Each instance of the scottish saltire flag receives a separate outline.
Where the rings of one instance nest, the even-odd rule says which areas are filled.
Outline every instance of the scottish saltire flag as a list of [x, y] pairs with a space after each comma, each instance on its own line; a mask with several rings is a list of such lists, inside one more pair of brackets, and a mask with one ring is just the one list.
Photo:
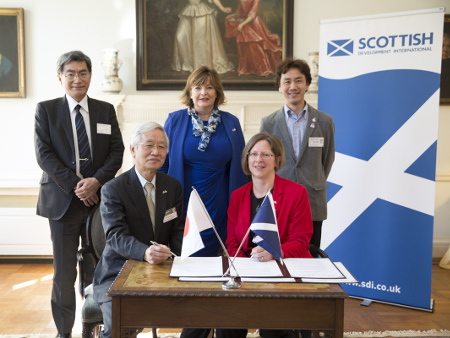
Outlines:
[[431, 275], [436, 161], [444, 8], [416, 11], [331, 20], [321, 20], [320, 44], [318, 108], [332, 116], [335, 123], [336, 158], [328, 180], [328, 219], [323, 223], [321, 246], [335, 261], [341, 261], [361, 283], [342, 285], [349, 295], [432, 311], [431, 290]]
[[253, 242], [267, 251], [277, 260], [283, 263], [282, 259], [281, 248], [274, 205], [272, 195], [269, 191], [256, 214], [250, 227], [251, 230], [255, 233], [255, 237], [253, 238]]
[[200, 232], [213, 227], [212, 222], [200, 197], [194, 188], [190, 196], [185, 224], [181, 255], [181, 260], [183, 260], [191, 255], [204, 248], [204, 244], [201, 237]]

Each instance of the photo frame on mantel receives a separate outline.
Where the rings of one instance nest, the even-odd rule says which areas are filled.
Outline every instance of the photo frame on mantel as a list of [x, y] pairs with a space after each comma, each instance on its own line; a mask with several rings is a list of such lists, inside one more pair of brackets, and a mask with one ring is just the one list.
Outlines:
[[[183, 90], [189, 75], [198, 66], [205, 65], [215, 69], [220, 75], [225, 90], [275, 90], [274, 73], [276, 65], [282, 58], [293, 56], [293, 12], [294, 0], [140, 0], [136, 0], [137, 40], [137, 90]], [[243, 23], [249, 17], [255, 18], [249, 23]], [[268, 53], [261, 52], [270, 49]]]
[[0, 98], [25, 98], [25, 62], [24, 39], [24, 12], [23, 8], [0, 8]]
[[441, 81], [440, 98], [440, 105], [450, 105], [450, 15], [445, 15], [444, 24], [443, 40], [442, 53]]

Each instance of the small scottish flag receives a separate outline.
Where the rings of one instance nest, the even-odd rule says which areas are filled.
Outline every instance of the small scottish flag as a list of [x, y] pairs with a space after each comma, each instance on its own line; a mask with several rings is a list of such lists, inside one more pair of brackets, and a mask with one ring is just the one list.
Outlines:
[[348, 56], [353, 55], [353, 40], [349, 39], [344, 39], [342, 40], [333, 40], [328, 42], [327, 47], [327, 56], [333, 57], [342, 56]]
[[253, 242], [274, 256], [274, 258], [283, 264], [281, 251], [281, 247], [278, 230], [274, 205], [272, 195], [269, 191], [254, 218], [250, 228], [255, 234]]

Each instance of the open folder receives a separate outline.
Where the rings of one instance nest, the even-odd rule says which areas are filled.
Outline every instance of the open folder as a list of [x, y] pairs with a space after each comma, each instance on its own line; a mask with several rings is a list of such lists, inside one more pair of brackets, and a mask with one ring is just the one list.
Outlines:
[[[322, 282], [330, 283], [333, 279], [340, 280], [338, 283], [344, 282], [347, 277], [340, 271], [346, 268], [340, 269], [328, 258], [290, 258], [284, 259], [284, 265], [274, 260], [263, 262], [250, 258], [236, 257], [233, 262], [234, 268], [230, 269], [230, 276], [238, 276], [242, 278], [277, 278], [284, 279], [289, 278], [289, 281], [301, 281], [309, 279], [313, 282]], [[175, 256], [169, 277], [179, 277], [183, 280], [205, 280], [212, 281], [222, 276], [228, 270], [228, 260], [223, 257], [189, 257], [183, 260]]]

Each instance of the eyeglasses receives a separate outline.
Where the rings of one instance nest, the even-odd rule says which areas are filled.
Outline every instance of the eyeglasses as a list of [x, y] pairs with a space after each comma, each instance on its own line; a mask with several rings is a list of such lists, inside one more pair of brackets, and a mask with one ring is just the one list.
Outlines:
[[268, 159], [275, 156], [273, 155], [275, 154], [261, 153], [248, 153], [248, 156], [253, 159], [257, 159], [258, 157], [259, 156], [264, 159]]
[[167, 146], [165, 145], [160, 144], [144, 143], [140, 143], [138, 144], [142, 145], [145, 150], [150, 151], [153, 149], [155, 149], [159, 151], [167, 151]]
[[62, 74], [64, 77], [70, 80], [74, 80], [77, 76], [80, 79], [85, 79], [89, 76], [89, 72], [81, 72], [79, 73], [72, 73]]

